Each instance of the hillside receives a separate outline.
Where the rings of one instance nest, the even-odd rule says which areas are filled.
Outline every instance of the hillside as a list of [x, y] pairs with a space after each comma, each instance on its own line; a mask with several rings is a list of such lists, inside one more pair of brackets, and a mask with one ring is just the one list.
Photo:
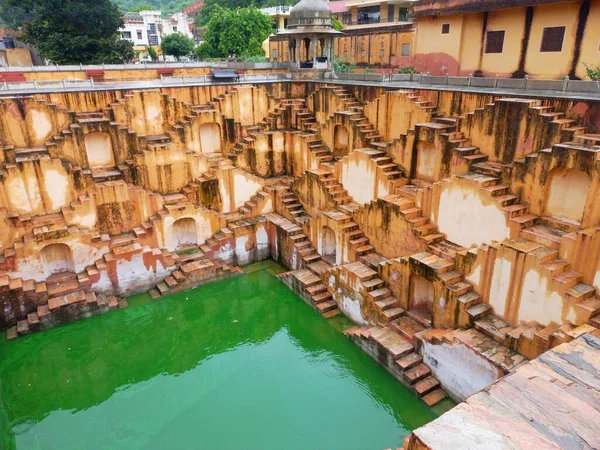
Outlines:
[[117, 4], [122, 11], [137, 11], [143, 9], [147, 9], [146, 6], [151, 7], [152, 10], [160, 10], [164, 13], [172, 13], [183, 9], [191, 4], [195, 3], [195, 0], [113, 0], [113, 2]]
[[[167, 14], [179, 11], [195, 2], [197, 0], [111, 0], [118, 5], [121, 10], [126, 11], [138, 11], [147, 7], [154, 10], [161, 10], [163, 14]], [[221, 6], [226, 7], [248, 6], [252, 4], [258, 7], [266, 7], [282, 5], [294, 5], [299, 0], [224, 0], [215, 2]]]

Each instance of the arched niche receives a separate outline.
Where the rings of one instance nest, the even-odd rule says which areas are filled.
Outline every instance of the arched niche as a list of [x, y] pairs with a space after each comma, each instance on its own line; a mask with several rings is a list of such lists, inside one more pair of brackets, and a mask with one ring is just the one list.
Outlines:
[[422, 179], [428, 181], [434, 181], [435, 174], [436, 152], [435, 144], [425, 141], [419, 141], [417, 144], [417, 155], [416, 174], [416, 178]]
[[60, 243], [55, 243], [46, 246], [41, 250], [40, 255], [43, 269], [46, 277], [50, 277], [52, 274], [67, 272], [75, 272], [72, 251], [68, 245]]
[[200, 145], [202, 153], [216, 153], [221, 152], [221, 129], [218, 123], [205, 123], [199, 126]]
[[88, 162], [90, 167], [111, 167], [115, 165], [115, 161], [114, 156], [111, 139], [108, 133], [102, 132], [94, 132], [85, 136], [85, 145]]
[[580, 223], [582, 220], [587, 196], [591, 181], [588, 175], [581, 171], [575, 169], [565, 168], [555, 168], [550, 172], [546, 192], [544, 214], [548, 216], [555, 216], [564, 217]]
[[412, 274], [410, 280], [410, 286], [409, 309], [411, 311], [420, 312], [422, 315], [430, 317], [433, 309], [434, 293], [434, 288], [432, 282], [417, 274]]
[[173, 250], [179, 250], [188, 247], [198, 245], [198, 240], [196, 222], [193, 218], [182, 218], [175, 221], [172, 226], [172, 241]]
[[336, 236], [334, 230], [327, 226], [323, 226], [321, 233], [321, 256], [329, 262], [335, 265], [336, 264], [337, 252]]
[[338, 123], [334, 128], [334, 152], [335, 156], [344, 156], [348, 154], [349, 140], [349, 132], [347, 127]]

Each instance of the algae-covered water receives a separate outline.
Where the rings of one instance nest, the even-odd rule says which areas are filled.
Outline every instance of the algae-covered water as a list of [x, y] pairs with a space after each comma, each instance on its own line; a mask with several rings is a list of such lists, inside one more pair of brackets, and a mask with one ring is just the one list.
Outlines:
[[326, 322], [272, 274], [278, 267], [272, 263], [255, 266], [252, 272], [153, 301], [146, 296], [132, 297], [129, 308], [0, 344], [0, 428], [2, 449], [50, 449], [54, 450], [137, 449], [380, 449], [399, 446], [409, 431], [434, 419], [441, 412], [430, 409], [353, 344], [338, 329], [348, 325], [344, 318]]

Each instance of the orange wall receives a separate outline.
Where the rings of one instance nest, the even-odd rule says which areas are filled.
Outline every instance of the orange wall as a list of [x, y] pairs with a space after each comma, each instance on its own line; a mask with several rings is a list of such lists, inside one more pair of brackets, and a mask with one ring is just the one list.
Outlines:
[[[525, 29], [527, 7], [490, 11], [487, 15], [486, 31], [505, 31], [503, 53], [485, 54], [485, 39], [482, 39], [484, 19], [484, 13], [428, 17], [420, 17], [417, 24], [416, 67], [421, 71], [439, 75], [468, 75], [479, 70], [486, 76], [498, 76], [509, 77], [518, 69]], [[530, 78], [556, 79], [569, 74], [574, 58], [577, 28], [582, 1], [560, 3], [534, 6], [528, 47], [523, 68]], [[585, 31], [581, 45], [581, 55], [575, 74], [580, 78], [585, 78], [585, 69], [582, 62], [590, 64], [600, 64], [600, 0], [592, 0]], [[543, 28], [554, 26], [566, 26], [562, 52], [540, 52]], [[450, 34], [441, 35], [441, 27], [443, 23], [450, 23]]]

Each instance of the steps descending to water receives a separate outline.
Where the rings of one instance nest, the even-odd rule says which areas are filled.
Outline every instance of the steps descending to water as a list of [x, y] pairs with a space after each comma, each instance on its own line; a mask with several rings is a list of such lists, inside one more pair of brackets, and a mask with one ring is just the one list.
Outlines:
[[355, 327], [344, 332], [348, 337], [393, 375], [409, 387], [426, 403], [431, 407], [447, 397], [445, 393], [441, 388], [439, 381], [431, 374], [431, 370], [424, 364], [422, 358], [415, 350], [414, 344], [389, 327]]

